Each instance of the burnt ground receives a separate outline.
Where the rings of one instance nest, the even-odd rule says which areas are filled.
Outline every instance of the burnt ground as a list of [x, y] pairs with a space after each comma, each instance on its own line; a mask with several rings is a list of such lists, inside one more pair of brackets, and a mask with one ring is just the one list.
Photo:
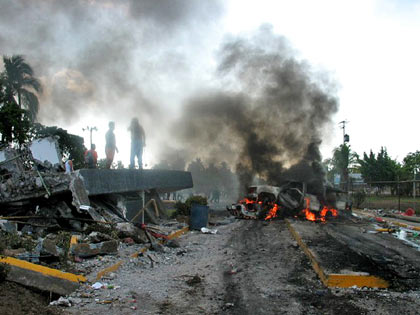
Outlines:
[[[153, 263], [147, 258], [143, 257], [126, 264], [109, 279], [101, 280], [118, 288], [113, 290], [101, 289], [96, 291], [86, 285], [75, 296], [83, 301], [72, 308], [62, 309], [71, 314], [260, 314], [394, 314], [398, 313], [417, 314], [420, 304], [420, 291], [405, 291], [362, 289], [329, 289], [324, 287], [313, 270], [309, 261], [290, 234], [284, 221], [275, 221], [269, 222], [240, 220], [230, 224], [217, 227], [218, 233], [214, 235], [204, 234], [197, 231], [191, 232], [179, 239], [181, 247], [164, 253], [153, 253]], [[351, 254], [348, 250], [342, 258], [342, 250], [335, 241], [323, 240], [323, 245], [330, 248], [330, 260], [344, 263]], [[360, 265], [364, 262], [358, 262], [353, 259], [350, 264]], [[318, 225], [312, 225], [316, 231]]]
[[363, 309], [359, 307], [347, 296], [337, 296], [323, 286], [313, 271], [309, 261], [291, 236], [285, 223], [281, 221], [275, 221], [268, 223], [257, 221], [244, 221], [242, 231], [231, 236], [228, 245], [236, 249], [236, 258], [237, 268], [242, 271], [234, 276], [224, 275], [225, 287], [225, 302], [235, 305], [225, 313], [234, 314], [320, 314], [337, 314], [341, 312], [348, 314], [363, 314]]

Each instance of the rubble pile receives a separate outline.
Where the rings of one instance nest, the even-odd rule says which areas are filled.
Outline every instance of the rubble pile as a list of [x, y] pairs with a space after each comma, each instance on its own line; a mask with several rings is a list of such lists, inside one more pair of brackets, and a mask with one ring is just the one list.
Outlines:
[[[163, 248], [160, 242], [167, 241], [167, 236], [175, 230], [187, 226], [173, 222], [168, 222], [164, 206], [155, 188], [146, 192], [137, 190], [115, 193], [111, 190], [107, 194], [93, 195], [85, 188], [85, 180], [79, 171], [68, 174], [64, 173], [58, 148], [53, 139], [47, 139], [34, 142], [18, 150], [7, 148], [0, 151], [0, 264], [5, 263], [11, 267], [6, 279], [28, 286], [62, 295], [71, 293], [83, 282], [88, 281], [81, 274], [86, 275], [98, 268], [104, 268], [105, 264], [117, 262], [123, 252], [129, 249], [136, 251], [146, 246], [158, 251]], [[102, 170], [97, 170], [99, 175], [103, 175]]]

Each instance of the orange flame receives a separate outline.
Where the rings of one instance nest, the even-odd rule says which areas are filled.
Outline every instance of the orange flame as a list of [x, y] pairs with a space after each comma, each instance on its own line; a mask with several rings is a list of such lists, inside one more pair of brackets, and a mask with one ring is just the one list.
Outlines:
[[275, 205], [270, 209], [268, 214], [265, 219], [266, 220], [272, 219], [273, 218], [277, 216], [277, 211], [279, 210], [279, 206], [277, 204], [273, 204]]
[[[335, 209], [324, 206], [322, 210], [320, 211], [318, 220], [322, 221], [320, 222], [325, 222], [326, 220], [326, 215], [327, 215], [329, 211], [333, 217], [336, 217], [338, 215], [338, 211]], [[307, 220], [315, 222], [317, 219], [316, 214], [310, 210], [310, 200], [309, 198], [305, 198], [306, 202], [306, 209], [303, 210], [303, 214], [304, 213]]]
[[309, 198], [305, 198], [306, 202], [306, 209], [303, 210], [304, 213], [307, 220], [312, 221], [316, 221], [316, 217], [315, 213], [313, 213], [310, 209], [310, 200]]
[[240, 201], [239, 202], [239, 203], [244, 204], [255, 204], [256, 202], [256, 201], [246, 198], [245, 198]]
[[325, 218], [328, 213], [329, 211], [333, 217], [336, 217], [338, 215], [338, 211], [337, 210], [332, 208], [328, 208], [327, 206], [324, 206], [320, 213], [321, 221], [324, 222], [326, 221], [326, 218]]

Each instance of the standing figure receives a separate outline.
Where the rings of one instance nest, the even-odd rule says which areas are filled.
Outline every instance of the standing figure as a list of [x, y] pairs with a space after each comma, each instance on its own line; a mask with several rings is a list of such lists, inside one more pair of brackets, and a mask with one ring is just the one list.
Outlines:
[[65, 163], [65, 173], [68, 174], [72, 173], [74, 172], [73, 163], [73, 159], [71, 154]]
[[105, 137], [106, 143], [105, 147], [106, 161], [106, 169], [110, 169], [114, 159], [115, 151], [118, 153], [118, 149], [116, 146], [116, 141], [114, 132], [113, 132], [115, 128], [115, 124], [112, 120], [109, 123], [109, 129], [106, 134]]
[[85, 163], [86, 163], [88, 168], [96, 168], [98, 155], [97, 154], [96, 150], [95, 152], [96, 147], [95, 144], [92, 144], [90, 150], [86, 150], [84, 154], [85, 159]]
[[135, 168], [135, 157], [137, 157], [139, 168], [139, 169], [143, 169], [142, 160], [143, 149], [146, 145], [145, 140], [145, 133], [143, 128], [139, 123], [138, 119], [137, 118], [133, 118], [130, 125], [128, 129], [131, 133], [131, 145], [130, 164], [129, 168], [131, 169]]

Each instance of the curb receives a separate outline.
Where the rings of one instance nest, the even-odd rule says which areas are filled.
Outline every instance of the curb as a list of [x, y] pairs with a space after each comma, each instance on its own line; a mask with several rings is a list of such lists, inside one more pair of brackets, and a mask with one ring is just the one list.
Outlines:
[[286, 223], [290, 232], [298, 244], [309, 259], [314, 270], [317, 274], [321, 281], [326, 287], [333, 288], [347, 288], [355, 286], [361, 288], [359, 287], [380, 288], [389, 288], [389, 283], [382, 279], [375, 276], [371, 276], [352, 274], [327, 274], [316, 259], [314, 255], [304, 242], [299, 234], [292, 226], [289, 220], [285, 219]]
[[79, 283], [80, 282], [86, 282], [87, 279], [83, 276], [65, 272], [55, 269], [39, 265], [22, 260], [11, 257], [5, 256], [0, 256], [0, 263], [4, 263], [13, 266], [23, 269], [34, 271], [40, 273], [44, 275]]

